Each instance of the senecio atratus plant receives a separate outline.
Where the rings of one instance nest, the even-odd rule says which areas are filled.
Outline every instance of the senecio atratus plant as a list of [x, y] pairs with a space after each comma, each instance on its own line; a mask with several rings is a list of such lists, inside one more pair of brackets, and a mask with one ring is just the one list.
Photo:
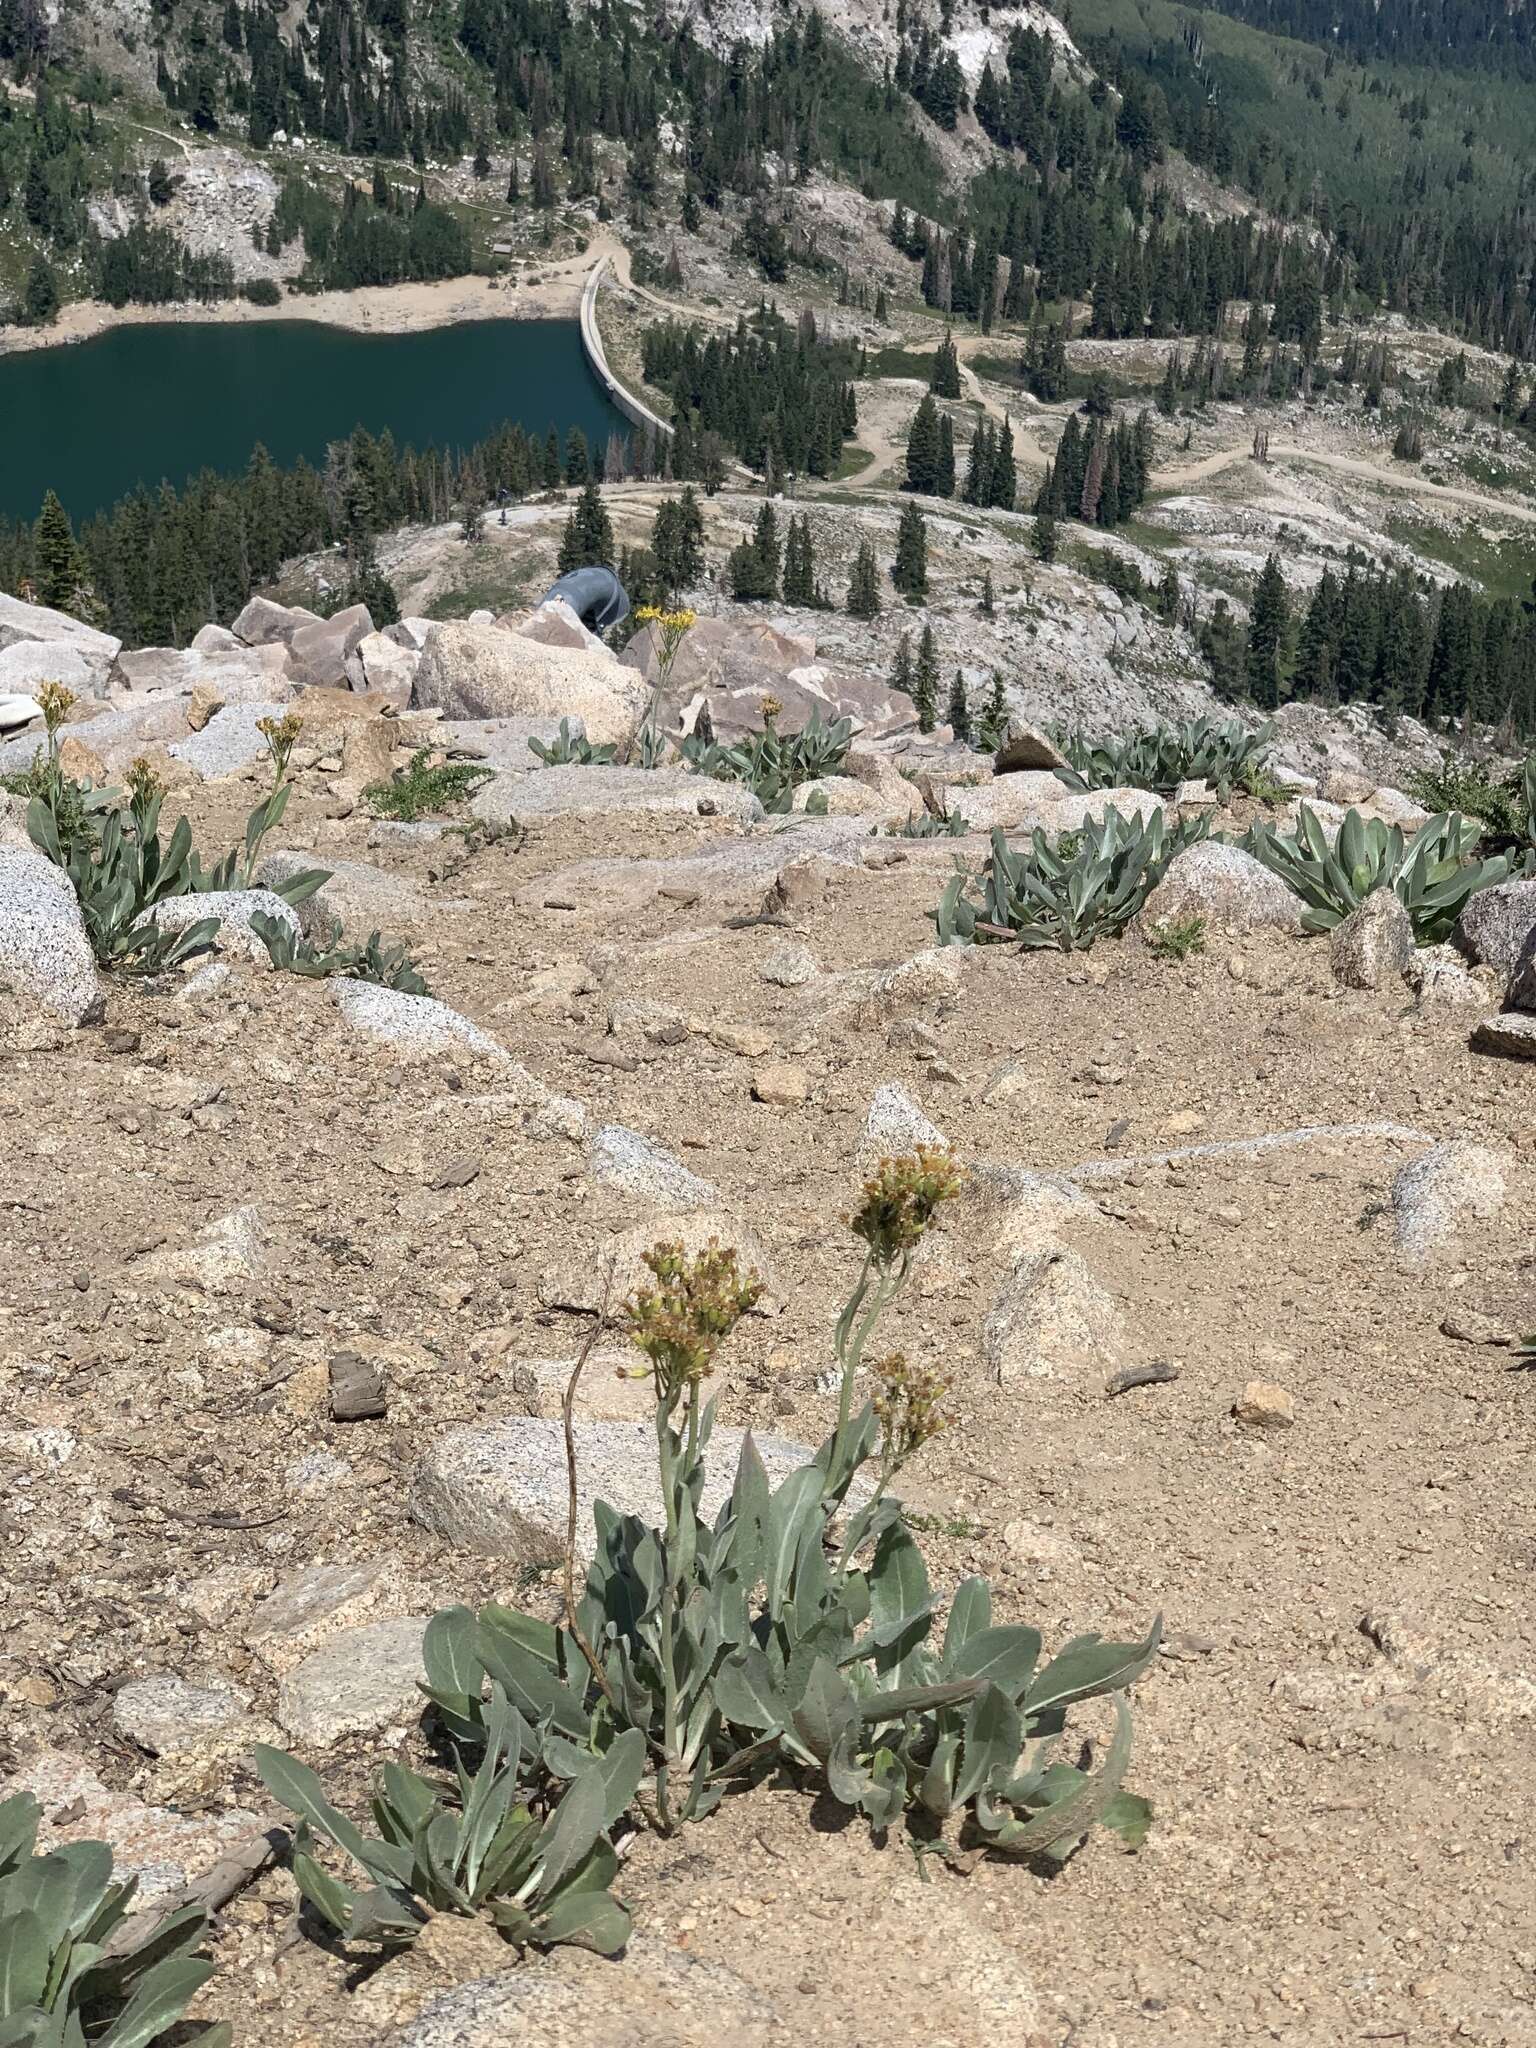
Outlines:
[[1171, 797], [1181, 782], [1204, 779], [1223, 799], [1234, 785], [1242, 785], [1260, 769], [1274, 729], [1272, 721], [1250, 733], [1238, 720], [1220, 721], [1203, 717], [1179, 726], [1164, 726], [1094, 743], [1081, 734], [1066, 735], [1061, 742], [1069, 767], [1056, 769], [1057, 778], [1074, 791], [1133, 786]]
[[840, 773], [853, 738], [853, 723], [848, 717], [825, 722], [816, 708], [805, 726], [797, 733], [780, 733], [776, 723], [782, 706], [770, 696], [762, 702], [763, 730], [727, 745], [693, 735], [682, 740], [680, 751], [685, 762], [697, 772], [717, 780], [742, 782], [752, 790], [769, 814], [785, 814], [792, 810], [794, 790], [802, 784]]
[[1260, 823], [1252, 827], [1244, 843], [1248, 850], [1287, 883], [1306, 905], [1300, 917], [1304, 930], [1330, 931], [1378, 889], [1393, 889], [1409, 914], [1418, 944], [1434, 944], [1446, 939], [1471, 895], [1508, 879], [1512, 862], [1504, 854], [1481, 860], [1472, 857], [1481, 829], [1477, 822], [1447, 811], [1428, 819], [1408, 840], [1400, 827], [1365, 818], [1352, 808], [1331, 842], [1314, 810], [1302, 803], [1295, 835], [1283, 836]]
[[[882, 1161], [850, 1222], [864, 1260], [833, 1337], [840, 1374], [837, 1422], [813, 1460], [773, 1488], [749, 1435], [728, 1498], [712, 1522], [700, 1514], [715, 1405], [703, 1395], [720, 1347], [763, 1290], [730, 1249], [657, 1245], [645, 1258], [653, 1281], [626, 1302], [622, 1319], [653, 1386], [663, 1526], [596, 1505], [597, 1550], [579, 1598], [574, 1583], [575, 1483], [563, 1619], [556, 1624], [499, 1606], [445, 1611], [429, 1624], [424, 1647], [428, 1693], [454, 1743], [493, 1745], [513, 1712], [526, 1768], [577, 1787], [594, 1768], [644, 1758], [637, 1808], [662, 1831], [709, 1813], [727, 1789], [779, 1768], [807, 1772], [882, 1831], [907, 1818], [918, 1846], [949, 1852], [966, 1844], [1062, 1859], [1100, 1821], [1139, 1840], [1149, 1809], [1120, 1790], [1131, 1744], [1126, 1690], [1156, 1652], [1160, 1623], [1139, 1643], [1115, 1644], [1084, 1634], [1044, 1664], [1037, 1630], [994, 1621], [988, 1585], [973, 1577], [958, 1587], [940, 1636], [924, 1561], [891, 1488], [909, 1459], [945, 1427], [940, 1380], [899, 1353], [865, 1360], [878, 1323], [904, 1287], [914, 1254], [939, 1207], [957, 1193], [961, 1174], [945, 1151]], [[1115, 1731], [1094, 1773], [1055, 1753], [1072, 1705], [1099, 1695], [1112, 1700]], [[864, 1371], [876, 1391], [859, 1398]]]
[[[206, 1929], [206, 1914], [197, 1906], [129, 1920], [136, 1880], [113, 1881], [113, 1851], [103, 1842], [87, 1841], [64, 1845], [42, 1856], [35, 1853], [41, 1809], [30, 1793], [18, 1793], [0, 1803], [0, 2042], [7, 2048], [154, 2048], [179, 2024], [193, 1996], [213, 1973], [213, 1964], [192, 1957]], [[178, 2030], [175, 2038], [190, 2048], [229, 2048], [231, 2029], [224, 2022], [191, 2034]]]
[[1027, 846], [1012, 849], [1000, 828], [992, 831], [990, 860], [974, 872], [959, 865], [934, 914], [940, 945], [1013, 942], [1024, 948], [1078, 950], [1125, 930], [1176, 855], [1208, 834], [1208, 820], [1200, 816], [1169, 827], [1160, 809], [1147, 820], [1138, 812], [1128, 820], [1111, 806], [1097, 819], [1088, 818], [1079, 830], [1057, 838], [1036, 827]]

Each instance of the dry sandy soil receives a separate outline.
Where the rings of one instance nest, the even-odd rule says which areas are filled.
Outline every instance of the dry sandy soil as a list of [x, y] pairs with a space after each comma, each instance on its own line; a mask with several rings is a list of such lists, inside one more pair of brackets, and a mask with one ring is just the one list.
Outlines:
[[[398, 920], [433, 986], [554, 1088], [674, 1149], [763, 1248], [777, 1313], [748, 1319], [722, 1359], [721, 1419], [818, 1439], [831, 1323], [857, 1265], [845, 1228], [865, 1113], [879, 1083], [902, 1082], [965, 1157], [1054, 1170], [1115, 1161], [1063, 1238], [1120, 1305], [1123, 1338], [1049, 1373], [996, 1383], [983, 1361], [982, 1324], [1008, 1264], [980, 1207], [958, 1209], [889, 1330], [948, 1376], [958, 1422], [930, 1451], [913, 1487], [940, 1596], [973, 1570], [993, 1578], [1000, 1618], [1129, 1637], [1165, 1614], [1166, 1652], [1137, 1687], [1134, 1781], [1157, 1815], [1137, 1854], [1100, 1834], [1056, 1877], [995, 1863], [962, 1878], [848, 1822], [810, 1787], [767, 1785], [673, 1840], [638, 1839], [620, 1881], [641, 1932], [626, 1963], [565, 1954], [524, 1967], [580, 1989], [579, 2019], [494, 2036], [545, 2043], [1122, 2048], [1122, 2044], [1536, 2043], [1536, 1942], [1531, 1929], [1535, 1389], [1500, 1345], [1453, 1340], [1442, 1323], [1503, 1335], [1536, 1324], [1536, 1068], [1470, 1055], [1466, 1015], [1333, 987], [1323, 941], [1221, 938], [1181, 967], [1128, 938], [1080, 956], [964, 954], [953, 991], [906, 1020], [859, 1024], [833, 978], [921, 951], [950, 848], [881, 842], [772, 924], [726, 925], [743, 903], [660, 895], [643, 867], [619, 894], [573, 888], [556, 872], [594, 853], [670, 857], [734, 829], [718, 821], [553, 820], [515, 844], [367, 849], [368, 823], [308, 775], [289, 815], [295, 843], [376, 863], [457, 906]], [[551, 1610], [550, 1576], [453, 1553], [408, 1519], [409, 1480], [425, 1443], [452, 1424], [519, 1411], [518, 1365], [574, 1356], [603, 1246], [652, 1214], [591, 1182], [579, 1144], [528, 1137], [494, 1069], [467, 1055], [410, 1063], [344, 1032], [324, 985], [245, 968], [203, 1001], [117, 984], [104, 1024], [9, 1057], [0, 1132], [0, 1316], [7, 1635], [0, 1675], [5, 1761], [26, 1771], [50, 1751], [209, 1827], [233, 1807], [276, 1819], [240, 1748], [151, 1758], [112, 1727], [115, 1692], [151, 1671], [240, 1685], [270, 1715], [276, 1680], [246, 1639], [257, 1600], [300, 1566], [389, 1559], [370, 1616], [498, 1595]], [[222, 1967], [198, 2010], [233, 2018], [243, 2048], [354, 2048], [388, 2040], [429, 1991], [512, 1960], [469, 1932], [372, 1975], [298, 1935], [291, 1880], [273, 1870], [227, 1909], [212, 1946]], [[1405, 1266], [1391, 1241], [1390, 1180], [1432, 1137], [1508, 1147], [1507, 1199], [1423, 1268]], [[326, 1359], [348, 1347], [386, 1360], [388, 1416], [347, 1425], [327, 1419]], [[200, 1280], [185, 1254], [210, 1222], [252, 1204], [260, 1249], [246, 1275]], [[1383, 1122], [1422, 1137], [1322, 1136], [1264, 1153], [1201, 1155], [1199, 1147], [1313, 1126]], [[199, 843], [230, 839], [256, 791], [240, 780], [192, 794]], [[1257, 1430], [1231, 1413], [1249, 1379], [1280, 1381], [1295, 1399], [1294, 1426]], [[359, 1799], [382, 1748], [370, 1738], [316, 1756], [344, 1801]], [[804, 1070], [804, 1106], [764, 1107], [752, 1081], [771, 1058]], [[811, 949], [823, 975], [800, 989], [765, 981], [765, 961], [789, 940]], [[686, 1026], [656, 1044], [616, 1004], [668, 1005]], [[1178, 1379], [1107, 1398], [1115, 1369], [1160, 1359]]]

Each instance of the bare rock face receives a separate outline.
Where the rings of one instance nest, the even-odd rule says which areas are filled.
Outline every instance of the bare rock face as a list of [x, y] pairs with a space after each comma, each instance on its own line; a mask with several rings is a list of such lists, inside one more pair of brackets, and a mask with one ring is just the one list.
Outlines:
[[510, 1057], [496, 1040], [457, 1012], [434, 998], [417, 996], [354, 980], [331, 980], [329, 991], [346, 1024], [356, 1033], [403, 1056], [427, 1058], [443, 1053], [471, 1054], [500, 1063]]
[[595, 818], [614, 813], [675, 813], [727, 817], [749, 822], [763, 816], [760, 800], [743, 784], [715, 781], [685, 769], [596, 766], [570, 764], [514, 776], [500, 775], [476, 794], [470, 807], [477, 817], [498, 824], [514, 819], [554, 816], [585, 816]]
[[995, 755], [994, 770], [998, 776], [1025, 771], [1051, 771], [1069, 766], [1065, 756], [1044, 731], [1018, 716], [1010, 716]]
[[1506, 975], [1513, 973], [1526, 943], [1536, 931], [1536, 879], [1509, 882], [1475, 893], [1464, 907], [1453, 934], [1456, 945], [1476, 963], [1488, 965]]
[[[564, 1545], [568, 1510], [567, 1472], [562, 1424], [558, 1418], [515, 1416], [449, 1431], [429, 1449], [416, 1472], [409, 1506], [414, 1519], [455, 1547], [512, 1562], [558, 1557]], [[593, 1505], [599, 1498], [622, 1514], [634, 1514], [654, 1526], [663, 1520], [653, 1422], [609, 1420], [576, 1425], [578, 1489], [577, 1541], [580, 1554], [589, 1559], [595, 1548]], [[745, 1431], [718, 1426], [712, 1435], [701, 1514], [711, 1522], [731, 1492]], [[753, 1441], [774, 1487], [814, 1457], [809, 1447], [780, 1437], [753, 1432]]]
[[373, 1621], [340, 1632], [296, 1666], [280, 1683], [276, 1716], [287, 1734], [313, 1747], [327, 1747], [347, 1736], [405, 1727], [420, 1716], [423, 1704], [418, 1682], [426, 1677], [421, 1651], [427, 1618], [409, 1616]]
[[286, 647], [301, 628], [322, 623], [318, 615], [301, 607], [285, 607], [263, 597], [253, 597], [234, 620], [231, 630], [235, 638], [247, 647], [279, 643]]
[[0, 987], [31, 1000], [53, 1016], [74, 1027], [97, 1020], [104, 1010], [104, 994], [98, 981], [92, 952], [72, 886], [62, 870], [31, 848], [0, 846]]
[[635, 729], [650, 696], [642, 680], [608, 653], [549, 646], [498, 626], [451, 620], [433, 625], [427, 634], [414, 681], [412, 704], [418, 708], [439, 708], [448, 719], [580, 718], [594, 743], [623, 741]]
[[1053, 1377], [1093, 1368], [1097, 1370], [1118, 1364], [1125, 1340], [1118, 1306], [1077, 1253], [1057, 1248], [1023, 1254], [1006, 1279], [986, 1319], [983, 1332], [985, 1360], [993, 1377], [1001, 1384], [1025, 1377]]
[[373, 621], [365, 605], [353, 605], [335, 613], [332, 617], [301, 626], [288, 640], [290, 663], [295, 680], [302, 685], [322, 687], [349, 687], [347, 663], [363, 641], [374, 634]]
[[300, 921], [291, 907], [270, 889], [259, 887], [247, 890], [218, 891], [168, 898], [151, 907], [144, 920], [167, 932], [184, 931], [208, 918], [217, 921], [216, 943], [222, 951], [235, 951], [265, 967], [271, 960], [264, 941], [252, 927], [253, 916], [260, 915], [273, 919], [295, 939], [300, 937]]
[[674, 1210], [687, 1211], [711, 1206], [719, 1202], [718, 1190], [685, 1167], [671, 1152], [625, 1126], [610, 1124], [596, 1132], [589, 1154], [589, 1169], [596, 1185]]
[[1505, 999], [1511, 1010], [1536, 1013], [1536, 923], [1527, 934], [1511, 973]]
[[65, 613], [0, 592], [0, 652], [26, 643], [45, 646], [60, 658], [73, 654], [81, 665], [87, 688], [94, 695], [104, 695], [110, 672], [122, 642]]
[[1330, 964], [1335, 978], [1345, 987], [1367, 990], [1398, 987], [1414, 955], [1413, 927], [1407, 911], [1393, 890], [1383, 888], [1375, 891], [1335, 928], [1330, 937]]
[[1475, 1028], [1471, 1041], [1474, 1050], [1514, 1058], [1536, 1059], [1536, 1014], [1522, 1011], [1511, 1011], [1486, 1017]]
[[1464, 1140], [1449, 1140], [1435, 1145], [1397, 1172], [1391, 1188], [1395, 1245], [1405, 1264], [1421, 1265], [1452, 1242], [1466, 1220], [1488, 1220], [1497, 1215], [1505, 1199], [1507, 1158], [1503, 1150]]
[[1283, 880], [1242, 848], [1208, 840], [1188, 848], [1171, 861], [1158, 885], [1150, 894], [1137, 921], [1139, 929], [1152, 929], [1174, 920], [1198, 915], [1209, 921], [1242, 930], [1269, 928], [1296, 932], [1300, 927], [1300, 901]]

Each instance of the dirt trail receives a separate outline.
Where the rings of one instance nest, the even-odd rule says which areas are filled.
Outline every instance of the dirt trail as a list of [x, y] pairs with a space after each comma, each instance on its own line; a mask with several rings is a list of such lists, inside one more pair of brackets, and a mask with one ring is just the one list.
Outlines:
[[[1326, 469], [1428, 502], [1449, 502], [1528, 523], [1536, 523], [1536, 507], [1457, 486], [1443, 485], [1389, 467], [1288, 442], [1274, 442], [1270, 457]], [[1214, 453], [1190, 464], [1154, 472], [1151, 484], [1158, 491], [1177, 490], [1207, 479], [1252, 458], [1250, 450], [1240, 446]]]

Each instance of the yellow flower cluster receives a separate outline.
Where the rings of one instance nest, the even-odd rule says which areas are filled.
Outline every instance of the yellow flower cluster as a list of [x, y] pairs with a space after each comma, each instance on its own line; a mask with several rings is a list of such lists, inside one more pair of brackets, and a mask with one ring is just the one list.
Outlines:
[[293, 713], [286, 713], [280, 720], [267, 715], [257, 721], [257, 729], [266, 739], [276, 770], [277, 779], [281, 782], [291, 752], [303, 728], [303, 717]]
[[155, 799], [163, 799], [168, 787], [156, 772], [152, 763], [144, 756], [137, 756], [132, 762], [124, 779], [132, 804], [145, 810]]
[[669, 610], [654, 606], [642, 606], [637, 609], [634, 616], [639, 624], [654, 624], [666, 632], [685, 633], [696, 623], [697, 615], [693, 610], [685, 608]]
[[59, 681], [51, 680], [42, 683], [38, 690], [36, 700], [43, 716], [47, 732], [51, 737], [64, 721], [68, 712], [77, 701], [76, 695]]
[[949, 1388], [934, 1372], [910, 1366], [902, 1351], [871, 1363], [870, 1370], [879, 1388], [872, 1403], [882, 1431], [883, 1461], [888, 1472], [893, 1472], [924, 1445], [952, 1425], [953, 1418], [942, 1411], [939, 1404]]
[[755, 1273], [742, 1275], [734, 1248], [722, 1248], [713, 1237], [702, 1251], [690, 1258], [679, 1243], [658, 1243], [642, 1256], [657, 1283], [654, 1288], [637, 1290], [620, 1312], [631, 1341], [650, 1360], [660, 1398], [669, 1401], [713, 1372], [713, 1357], [742, 1316], [760, 1299], [765, 1285]]
[[853, 1233], [864, 1240], [876, 1265], [885, 1269], [912, 1252], [921, 1239], [939, 1205], [957, 1196], [965, 1176], [949, 1151], [935, 1147], [918, 1147], [914, 1154], [884, 1159], [864, 1185], [862, 1204], [849, 1220]]

